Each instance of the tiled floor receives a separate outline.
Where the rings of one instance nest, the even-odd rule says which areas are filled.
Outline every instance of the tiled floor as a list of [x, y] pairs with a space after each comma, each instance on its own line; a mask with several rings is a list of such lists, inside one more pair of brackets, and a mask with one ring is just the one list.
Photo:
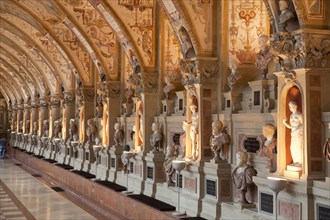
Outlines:
[[[95, 217], [90, 214], [57, 192], [53, 190], [47, 185], [29, 173], [25, 171], [19, 166], [15, 166], [14, 162], [10, 159], [0, 159], [0, 178], [2, 187], [0, 193], [1, 200], [0, 207], [0, 220], [15, 219], [30, 219], [32, 218], [45, 220], [46, 219], [54, 219], [58, 220], [63, 219], [77, 219], [81, 220], [88, 219], [95, 219]], [[8, 190], [4, 190], [5, 187]]]
[[6, 192], [0, 184], [0, 220], [20, 220], [27, 219], [23, 214], [18, 208], [13, 201]]

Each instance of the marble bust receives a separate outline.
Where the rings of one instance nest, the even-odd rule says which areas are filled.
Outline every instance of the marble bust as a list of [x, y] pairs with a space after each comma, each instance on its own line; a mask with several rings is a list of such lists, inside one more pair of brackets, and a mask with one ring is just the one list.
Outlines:
[[95, 142], [96, 138], [97, 130], [97, 128], [95, 124], [94, 119], [89, 119], [87, 122], [88, 127], [87, 128], [86, 133], [88, 137], [88, 141], [91, 142]]
[[175, 171], [172, 165], [172, 161], [176, 159], [176, 150], [175, 146], [170, 144], [170, 145], [167, 146], [165, 160], [163, 164], [163, 167], [166, 174], [167, 180], [168, 185], [173, 186], [174, 186], [173, 177], [173, 175]]
[[61, 138], [61, 131], [62, 127], [60, 121], [56, 120], [54, 123], [54, 138]]
[[166, 99], [171, 99], [173, 98], [175, 86], [171, 81], [169, 77], [165, 77], [165, 84], [166, 84], [163, 89], [163, 91], [165, 94]]
[[122, 144], [123, 139], [124, 137], [124, 133], [122, 129], [121, 130], [121, 126], [120, 123], [115, 123], [114, 126], [115, 131], [114, 134], [113, 138], [115, 143], [115, 146], [121, 146]]
[[266, 35], [261, 35], [258, 40], [260, 47], [260, 51], [257, 53], [256, 58], [256, 66], [259, 70], [265, 80], [268, 72], [268, 65], [271, 60], [272, 60], [272, 56], [269, 45], [269, 37]]
[[227, 149], [228, 145], [230, 142], [230, 137], [227, 133], [223, 132], [223, 126], [222, 122], [218, 121], [216, 121], [212, 123], [212, 135], [210, 139], [210, 143], [211, 149], [214, 153], [214, 158], [212, 159], [216, 162], [218, 162], [222, 160], [226, 160], [227, 158]]
[[288, 22], [289, 20], [293, 18], [294, 18], [294, 14], [289, 8], [289, 4], [288, 0], [280, 0], [279, 3], [279, 8], [281, 12], [279, 16], [279, 24], [278, 22], [279, 31], [283, 32], [285, 31], [289, 31], [287, 30]]
[[283, 119], [283, 124], [288, 128], [291, 130], [291, 142], [290, 149], [293, 162], [292, 166], [301, 166], [302, 164], [303, 140], [303, 120], [302, 115], [297, 109], [298, 107], [296, 102], [292, 101], [288, 102], [289, 108], [292, 113], [290, 116], [290, 123], [287, 122], [287, 119]]
[[251, 194], [253, 184], [253, 176], [256, 176], [257, 173], [255, 169], [251, 166], [247, 164], [248, 156], [249, 155], [245, 152], [238, 152], [236, 155], [236, 163], [237, 167], [233, 170], [231, 174], [234, 186], [239, 190], [240, 194], [240, 198], [239, 202], [242, 204], [249, 204], [248, 200], [246, 199], [246, 195], [247, 193]]
[[268, 167], [272, 173], [273, 172], [275, 171], [275, 168], [273, 164], [273, 156], [274, 152], [276, 149], [276, 143], [277, 145], [276, 137], [274, 137], [275, 131], [275, 127], [273, 124], [267, 123], [262, 127], [263, 137], [262, 141], [262, 145], [259, 151], [257, 152], [258, 156], [263, 157], [267, 157], [268, 159]]
[[76, 122], [76, 120], [74, 119], [70, 119], [69, 135], [69, 139], [72, 141], [78, 141], [78, 128]]
[[49, 121], [48, 120], [44, 120], [43, 123], [43, 130], [42, 137], [48, 137], [49, 135]]
[[162, 133], [160, 132], [159, 123], [155, 122], [152, 125], [152, 129], [153, 133], [150, 138], [150, 142], [151, 146], [155, 149], [153, 150], [160, 151], [158, 150], [162, 149]]
[[35, 121], [33, 123], [33, 133], [32, 134], [36, 136], [37, 134], [38, 136], [38, 123], [39, 122]]

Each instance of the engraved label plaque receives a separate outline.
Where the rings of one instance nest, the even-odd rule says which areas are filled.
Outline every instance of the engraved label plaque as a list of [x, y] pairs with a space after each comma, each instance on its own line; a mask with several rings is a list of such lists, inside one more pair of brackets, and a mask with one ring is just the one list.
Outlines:
[[153, 179], [153, 168], [151, 167], [147, 167], [147, 178]]
[[115, 168], [115, 158], [111, 158], [111, 167], [114, 168]]
[[317, 204], [317, 219], [322, 220], [329, 220], [330, 218], [330, 206], [320, 205], [322, 204]]
[[273, 214], [273, 195], [265, 193], [261, 193], [260, 196], [260, 210], [265, 212]]
[[206, 194], [213, 196], [216, 196], [216, 181], [210, 180], [207, 179], [206, 182]]
[[243, 140], [243, 148], [244, 148], [246, 152], [253, 153], [255, 153], [259, 150], [260, 146], [260, 141], [259, 143], [258, 137], [245, 137]]

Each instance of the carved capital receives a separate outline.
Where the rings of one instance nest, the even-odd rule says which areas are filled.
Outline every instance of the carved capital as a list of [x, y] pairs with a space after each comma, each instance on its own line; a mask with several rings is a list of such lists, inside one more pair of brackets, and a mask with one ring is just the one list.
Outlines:
[[217, 58], [209, 57], [211, 58], [201, 58], [203, 57], [196, 59], [183, 59], [180, 61], [180, 65], [182, 77], [182, 84], [184, 85], [201, 84], [206, 83], [208, 79], [212, 78], [217, 75], [218, 71], [218, 69]]
[[44, 108], [48, 107], [49, 103], [49, 97], [42, 97], [40, 98], [39, 99], [39, 106]]
[[61, 102], [61, 97], [58, 95], [54, 95], [50, 97], [50, 103], [52, 107], [55, 107], [60, 106]]
[[75, 94], [72, 92], [64, 92], [64, 104], [73, 104], [75, 99]]
[[281, 33], [275, 34], [271, 40], [271, 52], [275, 58], [275, 62], [278, 62], [282, 71], [292, 72], [292, 69], [309, 67], [328, 68], [330, 67], [330, 37], [326, 35], [315, 34], [303, 32], [304, 33], [298, 33], [293, 35], [289, 33]]
[[142, 87], [140, 87], [140, 93], [155, 93], [157, 92], [158, 84], [158, 74], [152, 73], [143, 73], [141, 79], [142, 77]]
[[31, 101], [31, 108], [34, 109], [38, 108], [39, 104], [39, 99], [37, 98], [33, 99]]

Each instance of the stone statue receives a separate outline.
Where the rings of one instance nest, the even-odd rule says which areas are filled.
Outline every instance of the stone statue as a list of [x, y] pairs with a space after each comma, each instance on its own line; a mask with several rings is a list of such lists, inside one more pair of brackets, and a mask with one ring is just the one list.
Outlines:
[[289, 8], [289, 4], [288, 0], [280, 0], [279, 3], [279, 8], [281, 12], [279, 16], [279, 24], [278, 22], [279, 31], [283, 32], [285, 31], [289, 31], [287, 30], [288, 22], [289, 20], [293, 18], [294, 18], [294, 14]]
[[87, 138], [88, 136], [88, 141], [92, 143], [95, 143], [96, 138], [97, 134], [97, 128], [95, 124], [94, 119], [89, 119], [87, 122], [87, 126], [88, 126], [86, 130]]
[[297, 166], [301, 166], [302, 162], [302, 155], [303, 145], [302, 147], [303, 141], [303, 119], [301, 114], [297, 109], [297, 103], [293, 101], [290, 101], [288, 105], [289, 105], [289, 108], [292, 113], [290, 117], [290, 125], [287, 121], [287, 119], [283, 119], [283, 123], [287, 128], [291, 129], [291, 144], [290, 148], [291, 154], [293, 160], [293, 164], [291, 165]]
[[330, 122], [328, 125], [329, 132], [329, 136], [327, 140], [324, 145], [323, 152], [324, 155], [327, 161], [330, 163]]
[[44, 120], [43, 123], [43, 128], [42, 137], [49, 137], [49, 121], [48, 120]]
[[218, 162], [222, 160], [226, 160], [227, 158], [227, 148], [229, 143], [230, 145], [230, 136], [226, 133], [223, 130], [223, 126], [222, 122], [218, 121], [216, 121], [212, 123], [212, 135], [210, 139], [210, 143], [211, 149], [214, 153], [214, 158], [212, 159], [216, 161], [214, 162]]
[[239, 59], [237, 58], [236, 54], [234, 55], [233, 56], [230, 52], [229, 57], [229, 67], [231, 71], [230, 75], [227, 77], [227, 81], [229, 86], [232, 91], [235, 86], [237, 81], [237, 80], [241, 78], [241, 76], [239, 72], [237, 71], [238, 67], [241, 63]]
[[257, 53], [256, 58], [256, 64], [257, 70], [258, 68], [261, 74], [262, 74], [264, 79], [266, 79], [266, 76], [268, 72], [268, 65], [271, 60], [272, 60], [272, 56], [269, 45], [269, 37], [266, 35], [261, 35], [258, 40], [260, 47], [260, 51]]
[[184, 56], [185, 59], [189, 59], [195, 57], [196, 55], [195, 51], [193, 47], [193, 45], [190, 38], [188, 34], [188, 31], [183, 27], [181, 27], [178, 32], [180, 41], [181, 41], [181, 46], [182, 52]]
[[164, 170], [165, 174], [166, 172], [167, 182], [169, 186], [173, 186], [175, 185], [173, 181], [173, 174], [175, 173], [175, 169], [172, 166], [172, 161], [176, 159], [176, 150], [175, 146], [170, 144], [170, 145], [167, 146], [165, 160], [163, 164]]
[[152, 129], [153, 133], [150, 138], [150, 143], [151, 145], [154, 149], [154, 151], [160, 151], [158, 150], [162, 149], [162, 138], [163, 136], [161, 132], [160, 133], [159, 123], [155, 122], [152, 125]]
[[165, 84], [166, 84], [163, 89], [163, 91], [165, 94], [166, 99], [171, 99], [173, 98], [175, 86], [171, 81], [169, 77], [165, 77]]
[[121, 127], [120, 123], [115, 123], [114, 128], [115, 130], [113, 138], [115, 143], [115, 146], [121, 146], [123, 144], [124, 132], [121, 128]]
[[138, 135], [140, 143], [139, 146], [142, 146], [143, 145], [144, 129], [143, 115], [142, 104], [140, 104], [140, 108], [138, 109], [139, 123], [139, 131]]
[[252, 166], [248, 165], [247, 166], [248, 154], [245, 152], [238, 152], [236, 155], [236, 161], [237, 167], [233, 170], [231, 176], [232, 174], [233, 183], [235, 186], [240, 192], [240, 198], [239, 202], [242, 204], [249, 204], [249, 203], [246, 198], [246, 193], [252, 194], [251, 193], [253, 184], [253, 176], [256, 176], [257, 172], [256, 171]]
[[131, 103], [133, 102], [132, 98], [134, 94], [132, 90], [132, 88], [131, 84], [127, 84], [126, 92], [125, 93], [126, 103]]
[[72, 141], [78, 141], [78, 128], [76, 122], [76, 120], [74, 119], [70, 119], [69, 135], [69, 140]]
[[264, 138], [263, 137], [261, 149], [257, 152], [258, 156], [263, 157], [267, 157], [268, 159], [268, 167], [272, 173], [273, 172], [276, 170], [276, 169], [273, 164], [273, 156], [275, 149], [276, 151], [276, 147], [277, 141], [275, 136], [274, 138], [275, 130], [275, 126], [272, 124], [268, 123], [263, 126], [262, 130]]
[[33, 123], [33, 133], [32, 134], [36, 136], [38, 135], [38, 123], [39, 122], [35, 121]]
[[23, 132], [23, 121], [19, 121], [19, 125], [18, 132], [21, 133]]
[[180, 136], [180, 146], [179, 155], [182, 159], [183, 158], [185, 157], [186, 143], [186, 132], [188, 123], [185, 121], [183, 121], [182, 126], [183, 131], [184, 131]]
[[[199, 123], [198, 108], [197, 103], [193, 103], [190, 106], [191, 114], [192, 112], [191, 118], [190, 135], [192, 146], [192, 158], [190, 159], [196, 160], [198, 157], [198, 145]], [[197, 102], [197, 100], [195, 101]]]
[[[129, 160], [125, 158], [123, 154], [122, 153], [121, 160], [123, 164], [123, 168], [122, 171], [124, 174], [129, 173], [128, 164], [129, 166], [128, 161]], [[130, 146], [128, 145], [126, 145], [123, 147], [123, 151], [130, 151]]]
[[26, 120], [25, 125], [25, 133], [28, 134], [30, 133], [30, 120]]
[[61, 124], [59, 120], [55, 120], [57, 121], [54, 121], [54, 138], [58, 139], [61, 138], [62, 134], [61, 136], [62, 127]]

